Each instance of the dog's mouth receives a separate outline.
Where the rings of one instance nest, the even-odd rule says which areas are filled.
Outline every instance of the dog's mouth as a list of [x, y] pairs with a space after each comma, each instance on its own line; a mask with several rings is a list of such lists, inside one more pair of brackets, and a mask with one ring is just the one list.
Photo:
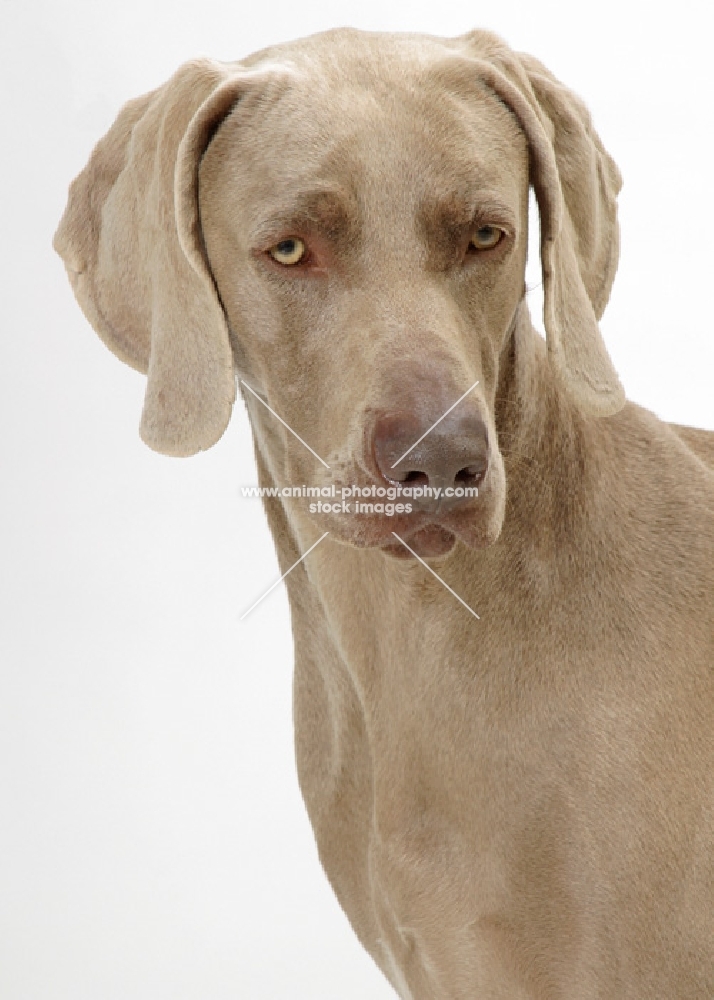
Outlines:
[[459, 540], [472, 549], [483, 549], [494, 542], [500, 529], [500, 519], [494, 520], [490, 515], [490, 504], [481, 505], [477, 502], [458, 509], [444, 512], [415, 511], [410, 513], [395, 513], [392, 517], [382, 513], [372, 513], [358, 516], [334, 514], [321, 520], [320, 524], [329, 528], [334, 539], [352, 547], [377, 549], [396, 559], [437, 558], [449, 554]]

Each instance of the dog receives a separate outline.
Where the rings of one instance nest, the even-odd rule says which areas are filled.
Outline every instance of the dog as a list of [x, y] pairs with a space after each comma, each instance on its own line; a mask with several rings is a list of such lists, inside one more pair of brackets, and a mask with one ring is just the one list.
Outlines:
[[[710, 1000], [714, 995], [714, 432], [666, 424], [626, 398], [598, 328], [617, 268], [620, 173], [595, 132], [586, 106], [535, 58], [514, 52], [494, 34], [478, 31], [453, 39], [340, 29], [265, 50], [235, 64], [191, 61], [160, 88], [127, 104], [72, 187], [55, 242], [86, 318], [117, 357], [148, 375], [140, 432], [147, 445], [168, 455], [189, 455], [211, 446], [225, 431], [238, 385], [251, 420], [261, 487], [310, 484], [320, 495], [394, 497], [403, 503], [308, 506], [301, 495], [264, 500], [290, 602], [295, 645], [294, 705], [298, 775], [324, 869], [356, 935], [403, 1000], [605, 1000]], [[530, 188], [540, 211], [545, 340], [531, 326], [524, 282]]]

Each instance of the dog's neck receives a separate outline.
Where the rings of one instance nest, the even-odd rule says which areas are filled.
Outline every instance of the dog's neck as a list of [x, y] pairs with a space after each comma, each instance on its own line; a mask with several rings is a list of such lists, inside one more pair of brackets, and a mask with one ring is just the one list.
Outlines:
[[509, 540], [527, 536], [529, 525], [541, 525], [530, 534], [535, 537], [545, 524], [552, 524], [564, 546], [571, 532], [581, 539], [600, 519], [603, 486], [598, 456], [603, 448], [593, 446], [607, 434], [606, 421], [584, 415], [565, 393], [548, 359], [546, 343], [533, 327], [527, 307], [524, 301], [518, 311], [514, 329], [501, 354], [495, 406], [495, 418], [499, 447], [504, 459], [507, 484], [507, 505], [504, 528]]

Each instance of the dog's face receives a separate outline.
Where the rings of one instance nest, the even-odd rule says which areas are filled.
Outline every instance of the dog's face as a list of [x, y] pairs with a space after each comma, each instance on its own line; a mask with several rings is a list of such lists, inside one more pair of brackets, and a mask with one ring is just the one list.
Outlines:
[[113, 351], [149, 376], [140, 433], [153, 448], [183, 456], [213, 445], [227, 426], [239, 373], [262, 460], [275, 485], [398, 490], [410, 514], [320, 514], [314, 526], [349, 544], [405, 554], [393, 531], [421, 556], [449, 553], [457, 538], [478, 548], [496, 540], [504, 515], [505, 479], [494, 416], [498, 379], [524, 291], [529, 181], [540, 208], [545, 327], [554, 384], [586, 417], [614, 414], [625, 398], [596, 326], [614, 279], [618, 250], [616, 205], [620, 173], [604, 149], [581, 102], [532, 57], [515, 53], [491, 33], [475, 32], [456, 39], [368, 34], [344, 29], [276, 47], [237, 64], [188, 62], [161, 88], [127, 104], [71, 188], [68, 206], [54, 240], [86, 315]]
[[[392, 515], [319, 514], [319, 524], [347, 543], [406, 553], [391, 533], [396, 530], [420, 556], [448, 552], [457, 537], [474, 546], [486, 546], [498, 536], [503, 518], [505, 482], [493, 413], [500, 355], [524, 292], [528, 196], [528, 144], [511, 110], [477, 82], [462, 96], [442, 80], [439, 64], [427, 67], [403, 58], [379, 69], [363, 51], [329, 80], [322, 71], [298, 70], [242, 101], [220, 127], [204, 155], [199, 174], [200, 216], [208, 260], [234, 336], [239, 373], [330, 467], [328, 471], [297, 439], [274, 424], [270, 467], [277, 484], [431, 487], [440, 497], [401, 497], [413, 512]], [[249, 399], [255, 422], [270, 423], [275, 418]], [[429, 431], [462, 395], [462, 401]], [[468, 485], [471, 497], [457, 496]]]

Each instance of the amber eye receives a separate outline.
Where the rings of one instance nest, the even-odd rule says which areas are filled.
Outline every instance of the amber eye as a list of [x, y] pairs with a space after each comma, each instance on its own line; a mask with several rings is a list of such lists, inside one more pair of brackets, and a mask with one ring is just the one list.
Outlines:
[[304, 258], [306, 251], [305, 243], [300, 239], [296, 237], [286, 239], [282, 240], [268, 251], [271, 257], [278, 263], [285, 266], [291, 266], [297, 264]]
[[503, 230], [495, 226], [490, 225], [486, 225], [479, 228], [471, 239], [469, 245], [469, 252], [492, 249], [499, 243], [503, 235]]

